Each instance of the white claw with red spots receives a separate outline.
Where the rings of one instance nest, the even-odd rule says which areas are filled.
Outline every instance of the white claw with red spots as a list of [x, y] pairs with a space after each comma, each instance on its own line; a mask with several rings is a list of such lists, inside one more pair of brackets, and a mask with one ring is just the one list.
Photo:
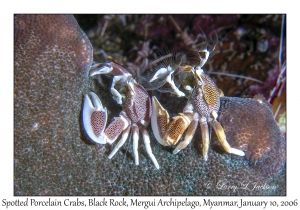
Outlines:
[[84, 129], [86, 133], [90, 138], [92, 140], [96, 142], [97, 143], [103, 144], [108, 143], [104, 134], [104, 130], [106, 126], [107, 116], [107, 111], [105, 107], [104, 109], [100, 100], [96, 94], [90, 91], [89, 96], [87, 93], [84, 97], [84, 102], [82, 114], [83, 124]]

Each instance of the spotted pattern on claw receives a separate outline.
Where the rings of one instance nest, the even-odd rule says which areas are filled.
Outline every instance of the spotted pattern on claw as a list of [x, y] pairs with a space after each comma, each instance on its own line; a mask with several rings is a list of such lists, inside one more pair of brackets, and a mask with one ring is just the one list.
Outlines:
[[161, 116], [159, 115], [157, 119], [157, 122], [160, 129], [159, 130], [159, 135], [163, 138], [164, 135], [166, 131], [167, 127], [165, 125], [169, 124], [167, 122], [167, 118], [165, 116]]
[[220, 95], [219, 90], [216, 85], [210, 77], [203, 72], [202, 72], [200, 76], [200, 80], [204, 83], [198, 86], [200, 86], [201, 87], [194, 89], [194, 90], [192, 94], [191, 99], [193, 105], [196, 110], [200, 115], [208, 118], [213, 111], [218, 112], [220, 105]]
[[122, 119], [121, 117], [117, 117], [119, 118], [115, 118], [115, 120], [110, 124], [109, 125], [105, 130], [105, 133], [108, 138], [108, 139], [112, 140], [116, 138], [124, 129], [125, 123]]
[[185, 129], [185, 127], [183, 126], [185, 123], [185, 121], [181, 118], [183, 117], [174, 117], [173, 120], [170, 125], [167, 131], [165, 138], [167, 137], [168, 142], [173, 145], [176, 144], [179, 139], [183, 133]]
[[213, 82], [211, 78], [210, 78], [206, 75], [205, 74], [202, 78], [202, 79], [204, 83], [203, 92], [204, 90], [204, 98], [207, 104], [210, 106], [214, 107], [214, 109], [219, 109], [219, 103], [220, 105], [219, 97], [220, 97], [218, 88], [217, 87], [214, 82]]
[[[134, 123], [137, 123], [141, 121], [141, 120], [145, 120], [146, 122], [150, 122], [150, 118], [152, 110], [151, 105], [151, 103], [148, 95], [145, 89], [140, 85], [136, 83], [133, 87], [134, 87], [134, 91], [135, 97], [132, 97], [128, 96], [126, 102], [125, 106], [126, 108], [126, 113], [131, 119]], [[151, 110], [149, 115], [148, 111], [146, 110]]]
[[98, 137], [99, 137], [104, 128], [105, 120], [106, 120], [105, 117], [105, 113], [100, 111], [96, 111], [92, 113], [91, 118], [91, 124], [93, 132], [97, 138]]
[[[169, 126], [169, 127], [165, 135], [165, 138], [168, 138], [168, 141], [173, 145], [175, 145], [181, 137], [188, 125], [188, 124], [184, 118], [182, 117], [184, 116], [177, 116], [173, 118], [173, 120]], [[184, 113], [185, 117], [190, 118], [189, 120], [193, 119], [192, 118], [192, 114], [190, 114]]]
[[219, 98], [219, 93], [216, 89], [211, 87], [212, 86], [206, 86], [203, 88], [204, 94], [204, 98], [208, 105], [210, 106], [214, 106], [218, 104]]

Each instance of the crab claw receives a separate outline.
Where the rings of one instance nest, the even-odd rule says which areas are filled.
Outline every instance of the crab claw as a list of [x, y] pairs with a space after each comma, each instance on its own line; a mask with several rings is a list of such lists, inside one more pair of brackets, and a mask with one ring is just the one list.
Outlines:
[[169, 83], [169, 84], [174, 92], [178, 97], [182, 97], [186, 95], [185, 94], [177, 88], [175, 84], [173, 79], [172, 78], [172, 74], [173, 74], [175, 70], [170, 66], [166, 67], [168, 68], [162, 68], [158, 70], [155, 74], [150, 80], [150, 82], [152, 82], [159, 79], [163, 81], [163, 83]]
[[[171, 123], [169, 123], [169, 116], [168, 112], [164, 109], [158, 101], [154, 95], [152, 98], [152, 104], [153, 110], [151, 118], [151, 124], [153, 132], [155, 137], [159, 143], [165, 146], [176, 145], [179, 140], [183, 134], [184, 132], [188, 127], [193, 119], [193, 115], [189, 111], [189, 110], [183, 112], [185, 113], [179, 113], [179, 115], [174, 117], [173, 118]], [[188, 107], [187, 110], [189, 106], [185, 106]]]
[[152, 108], [151, 125], [153, 133], [155, 137], [159, 143], [165, 146], [168, 146], [171, 145], [163, 141], [166, 130], [169, 123], [169, 116], [168, 112], [164, 109], [154, 95], [152, 98]]
[[99, 74], [106, 74], [110, 73], [113, 69], [114, 68], [110, 65], [105, 63], [96, 63], [92, 65], [90, 72], [90, 76], [93, 76]]
[[168, 66], [167, 68], [161, 68], [158, 70], [157, 71], [154, 75], [150, 80], [150, 82], [154, 82], [152, 81], [159, 79], [166, 80], [168, 76], [169, 77], [171, 74], [175, 73], [173, 72], [175, 71]]
[[89, 137], [92, 140], [97, 143], [103, 144], [107, 143], [106, 137], [105, 136], [103, 132], [106, 126], [107, 116], [107, 111], [105, 107], [104, 109], [100, 100], [96, 94], [90, 91], [89, 96], [87, 93], [84, 97], [84, 102], [82, 114], [83, 122], [83, 126], [86, 133]]

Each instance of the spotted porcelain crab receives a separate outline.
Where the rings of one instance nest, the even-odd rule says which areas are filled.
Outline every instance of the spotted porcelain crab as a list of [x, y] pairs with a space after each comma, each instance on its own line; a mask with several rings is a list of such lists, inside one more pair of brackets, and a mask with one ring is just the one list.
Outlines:
[[[197, 64], [193, 66], [184, 64], [180, 64], [176, 70], [170, 66], [159, 68], [150, 81], [153, 81], [157, 79], [163, 80], [167, 83], [173, 83], [171, 80], [171, 76], [179, 67], [183, 73], [187, 73], [192, 76], [193, 80], [192, 85], [184, 87], [191, 92], [187, 99], [189, 99], [182, 113], [172, 118], [174, 119], [170, 123], [169, 115], [159, 102], [156, 97], [152, 97], [153, 113], [151, 119], [151, 124], [154, 135], [160, 144], [165, 146], [176, 145], [185, 131], [185, 139], [177, 145], [173, 151], [174, 155], [187, 146], [191, 141], [197, 128], [198, 122], [201, 128], [203, 144], [203, 156], [206, 161], [208, 159], [209, 139], [208, 123], [213, 128], [217, 135], [219, 140], [226, 152], [241, 156], [246, 154], [241, 150], [231, 147], [227, 141], [225, 133], [220, 123], [217, 121], [220, 104], [220, 99], [223, 95], [222, 91], [218, 89], [216, 85], [210, 77], [206, 74], [204, 72], [202, 68], [209, 56], [209, 51], [206, 49], [202, 49], [199, 54], [199, 60]], [[182, 97], [184, 93], [175, 86], [171, 85], [173, 91], [178, 97]]]
[[123, 67], [113, 62], [108, 63], [96, 63], [91, 67], [90, 76], [101, 74], [109, 74], [113, 75], [112, 85], [110, 90], [115, 101], [119, 104], [123, 105], [123, 110], [118, 117], [116, 117], [106, 128], [107, 118], [107, 110], [102, 105], [100, 100], [96, 94], [92, 92], [84, 96], [83, 115], [83, 127], [90, 139], [99, 144], [114, 143], [118, 137], [122, 134], [120, 141], [116, 145], [108, 158], [111, 159], [128, 138], [131, 130], [132, 134], [133, 144], [133, 149], [135, 164], [139, 165], [138, 147], [139, 135], [139, 131], [142, 133], [146, 151], [158, 170], [159, 166], [155, 157], [152, 152], [149, 135], [147, 128], [150, 121], [152, 111], [151, 100], [147, 92], [144, 87], [137, 83], [130, 73]]

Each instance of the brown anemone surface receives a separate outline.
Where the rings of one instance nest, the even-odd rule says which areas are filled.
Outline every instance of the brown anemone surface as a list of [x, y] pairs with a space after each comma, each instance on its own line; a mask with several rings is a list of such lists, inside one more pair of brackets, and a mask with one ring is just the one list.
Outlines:
[[[286, 195], [286, 176], [285, 167], [281, 167], [273, 176], [267, 176], [262, 172], [261, 167], [253, 167], [252, 162], [246, 159], [233, 157], [214, 147], [210, 148], [208, 155], [208, 161], [204, 162], [201, 152], [201, 137], [199, 128], [192, 143], [185, 149], [176, 155], [171, 154], [172, 148], [163, 147], [155, 140], [150, 128], [151, 146], [160, 166], [160, 170], [156, 169], [149, 158], [141, 141], [138, 148], [140, 159], [140, 166], [135, 166], [133, 158], [132, 143], [129, 139], [120, 150], [110, 161], [107, 157], [114, 146], [94, 144], [86, 136], [81, 126], [81, 112], [83, 95], [93, 90], [100, 98], [109, 111], [109, 121], [121, 111], [121, 107], [112, 99], [109, 89], [111, 78], [106, 76], [102, 77], [102, 83], [88, 77], [87, 72], [93, 59], [93, 49], [86, 35], [81, 30], [73, 16], [69, 15], [16, 15], [14, 21], [15, 27], [14, 36], [15, 40], [14, 87], [14, 195], [148, 195]], [[170, 95], [162, 104], [174, 113], [180, 112], [186, 101]], [[275, 143], [267, 143], [270, 147], [275, 146], [285, 139], [279, 138], [274, 139]], [[251, 113], [246, 111], [243, 116], [260, 115], [263, 113]], [[137, 20], [132, 15], [126, 21]], [[220, 113], [228, 108], [222, 105]], [[217, 141], [212, 135], [212, 144]], [[238, 18], [234, 17], [231, 21], [236, 22]], [[273, 155], [280, 151], [274, 149]], [[267, 132], [279, 132], [271, 129]], [[225, 114], [220, 114], [220, 121]], [[270, 119], [269, 112], [266, 118]], [[224, 127], [225, 130], [232, 127]]]

